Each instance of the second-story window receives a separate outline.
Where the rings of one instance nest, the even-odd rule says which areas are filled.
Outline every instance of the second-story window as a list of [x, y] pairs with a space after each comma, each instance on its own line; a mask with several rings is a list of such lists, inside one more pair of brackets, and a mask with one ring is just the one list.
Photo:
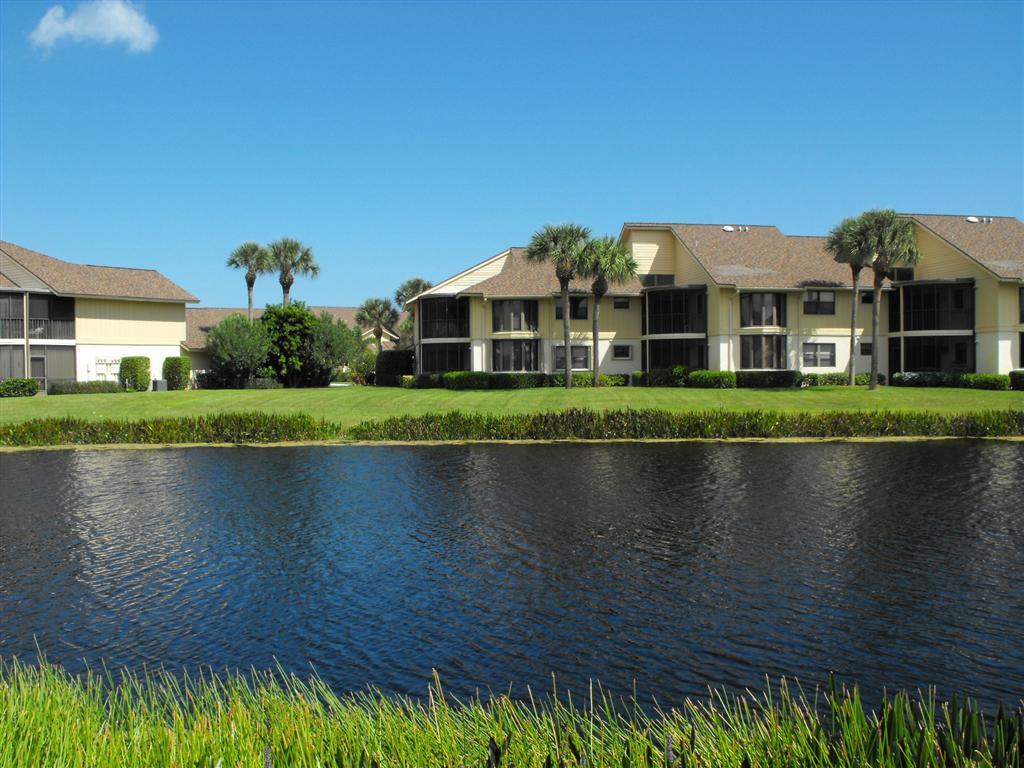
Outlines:
[[421, 334], [423, 338], [465, 338], [469, 336], [469, 300], [465, 298], [443, 297], [424, 299], [420, 301], [421, 323]]
[[776, 326], [781, 327], [786, 325], [786, 293], [745, 293], [740, 295], [741, 327]]
[[538, 327], [538, 304], [536, 300], [498, 300], [492, 302], [492, 332], [527, 331], [536, 331]]
[[[587, 297], [570, 297], [570, 319], [575, 320], [584, 320], [588, 319], [588, 302]], [[563, 320], [562, 307], [562, 298], [556, 298], [555, 303], [555, 320]]]
[[807, 290], [804, 301], [804, 314], [809, 315], [835, 315], [835, 291], [811, 290]]

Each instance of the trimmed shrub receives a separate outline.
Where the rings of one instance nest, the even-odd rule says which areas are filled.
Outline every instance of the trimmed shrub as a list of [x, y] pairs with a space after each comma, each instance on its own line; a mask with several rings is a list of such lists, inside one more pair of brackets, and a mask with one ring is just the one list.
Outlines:
[[695, 388], [729, 389], [737, 387], [737, 376], [736, 372], [726, 371], [694, 370], [689, 373], [687, 379], [687, 386]]
[[[572, 384], [576, 387], [591, 387], [593, 382], [593, 374], [590, 372], [574, 372], [572, 375]], [[557, 373], [548, 375], [548, 385], [552, 387], [564, 387], [565, 381], [564, 373]]]
[[122, 387], [127, 390], [141, 392], [148, 391], [151, 382], [150, 373], [150, 358], [142, 356], [129, 356], [121, 358], [118, 379]]
[[444, 386], [443, 379], [443, 374], [429, 373], [427, 374], [419, 374], [415, 376], [413, 387], [417, 389], [442, 388]]
[[1009, 376], [1011, 389], [1020, 391], [1024, 391], [1024, 370], [1015, 370], [1010, 372]]
[[0, 382], [0, 397], [30, 397], [36, 395], [39, 391], [39, 384], [34, 378], [10, 378]]
[[162, 374], [167, 383], [168, 390], [184, 390], [188, 388], [191, 376], [191, 360], [187, 357], [179, 356], [165, 358], [162, 368]]
[[690, 370], [684, 366], [678, 366], [673, 368], [650, 369], [644, 376], [644, 385], [652, 387], [673, 387], [685, 385], [686, 378]]
[[993, 437], [1024, 436], [1024, 410], [995, 410], [951, 415], [928, 412], [881, 411], [825, 412], [724, 411], [676, 412], [649, 409], [645, 410], [597, 411], [582, 409], [570, 409], [559, 412], [524, 414], [468, 414], [457, 412], [397, 417], [359, 424], [349, 430], [350, 437], [359, 440], [433, 441], [440, 440], [684, 439], [767, 438], [812, 437], [831, 438], [906, 436], [937, 437]]
[[284, 385], [275, 378], [269, 377], [259, 377], [243, 382], [241, 389], [264, 390], [284, 388]]
[[1010, 390], [1010, 376], [1001, 374], [974, 373], [972, 374], [964, 374], [958, 377], [956, 386], [971, 389], [996, 390]]
[[642, 370], [638, 370], [633, 372], [630, 376], [630, 386], [645, 386], [645, 374]]
[[512, 389], [520, 389], [537, 388], [549, 386], [549, 380], [546, 374], [538, 372], [514, 372], [507, 375], [511, 378]]
[[401, 386], [403, 376], [414, 374], [414, 356], [412, 350], [395, 350], [382, 350], [377, 355], [375, 365], [375, 386]]
[[892, 386], [913, 387], [938, 387], [961, 388], [993, 390], [1007, 390], [1012, 388], [1012, 376], [1001, 374], [957, 374], [938, 372], [897, 372], [892, 375], [891, 382]]
[[740, 371], [736, 372], [737, 387], [752, 388], [784, 388], [799, 387], [802, 376], [801, 372], [796, 370], [754, 370], [750, 371]]
[[48, 384], [48, 394], [55, 395], [90, 394], [111, 393], [120, 393], [125, 391], [118, 381], [90, 381], [86, 382], [68, 381], [56, 381]]
[[442, 376], [443, 386], [448, 389], [457, 390], [480, 389], [489, 389], [491, 373], [476, 371], [455, 371], [445, 373]]

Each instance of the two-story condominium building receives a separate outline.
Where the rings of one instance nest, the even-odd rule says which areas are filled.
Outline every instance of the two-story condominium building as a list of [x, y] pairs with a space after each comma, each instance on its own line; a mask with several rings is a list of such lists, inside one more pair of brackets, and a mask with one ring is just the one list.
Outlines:
[[[870, 367], [871, 270], [865, 270], [855, 293], [849, 268], [834, 261], [822, 237], [787, 236], [774, 226], [647, 223], [626, 223], [619, 241], [630, 248], [639, 266], [639, 279], [613, 287], [602, 300], [598, 352], [605, 373], [624, 373], [683, 365], [721, 370], [794, 369], [809, 372], [843, 372], [853, 353], [858, 372]], [[1024, 363], [1024, 224], [1013, 218], [913, 215], [922, 260], [916, 268], [896, 270], [886, 282], [880, 308], [880, 371], [1005, 372]], [[458, 370], [556, 372], [564, 360], [559, 289], [551, 265], [527, 262], [523, 248], [511, 248], [444, 281], [408, 303], [414, 318], [417, 370], [424, 373]], [[590, 368], [592, 297], [585, 279], [571, 284], [571, 359], [574, 370]], [[850, 301], [860, 301], [857, 341], [850, 349]]]
[[151, 270], [74, 264], [0, 240], [0, 378], [31, 376], [44, 384], [57, 380], [116, 380], [122, 356], [148, 356], [154, 377], [159, 378], [165, 357], [183, 354], [182, 346], [186, 337], [186, 304], [199, 300], [158, 272]]

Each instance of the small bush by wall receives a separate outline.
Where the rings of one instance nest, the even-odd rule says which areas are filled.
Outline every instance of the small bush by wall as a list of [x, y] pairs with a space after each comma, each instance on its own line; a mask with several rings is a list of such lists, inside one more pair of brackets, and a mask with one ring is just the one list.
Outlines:
[[909, 387], [939, 387], [962, 388], [996, 390], [1007, 390], [1011, 388], [1011, 376], [1002, 374], [955, 374], [939, 372], [897, 372], [892, 375], [891, 382], [892, 386]]
[[190, 358], [183, 356], [174, 356], [165, 358], [162, 368], [162, 374], [167, 383], [168, 390], [184, 390], [188, 388], [191, 376], [191, 363]]
[[1011, 389], [1020, 391], [1024, 391], [1024, 370], [1016, 370], [1010, 372], [1009, 376]]
[[443, 386], [448, 389], [456, 390], [479, 389], [488, 389], [490, 384], [490, 374], [486, 372], [476, 371], [454, 371], [445, 373], [442, 376]]
[[36, 395], [39, 390], [39, 386], [36, 380], [31, 378], [10, 378], [0, 382], [0, 397], [30, 397]]
[[[847, 373], [840, 373], [803, 373], [800, 382], [800, 387], [833, 386], [847, 386], [849, 381]], [[861, 373], [855, 375], [855, 384], [858, 386], [865, 386], [869, 384], [870, 380], [870, 373]], [[886, 378], [883, 374], [879, 373], [878, 378], [879, 384], [885, 384]]]
[[1010, 379], [1009, 375], [980, 373], [973, 374], [963, 374], [958, 378], [956, 386], [971, 389], [998, 390], [1010, 390]]
[[377, 354], [375, 368], [375, 386], [402, 386], [402, 376], [414, 374], [414, 359], [412, 350], [382, 350]]
[[668, 368], [652, 369], [642, 374], [643, 378], [643, 385], [654, 387], [670, 387], [685, 386], [690, 369], [685, 366], [677, 366], [673, 368]]
[[737, 386], [745, 388], [789, 388], [799, 386], [802, 375], [798, 370], [751, 370], [736, 372]]
[[118, 381], [89, 381], [85, 382], [69, 381], [56, 381], [48, 384], [48, 394], [53, 395], [120, 393], [125, 391]]
[[690, 372], [687, 377], [687, 386], [697, 388], [729, 389], [737, 387], [737, 374], [732, 371], [722, 371], [696, 370]]
[[121, 358], [118, 377], [121, 385], [125, 390], [143, 392], [150, 388], [150, 358], [142, 356], [128, 356]]

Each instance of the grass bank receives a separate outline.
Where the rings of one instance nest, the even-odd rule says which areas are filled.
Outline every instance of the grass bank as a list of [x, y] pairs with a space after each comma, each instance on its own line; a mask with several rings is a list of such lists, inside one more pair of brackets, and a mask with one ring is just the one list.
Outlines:
[[585, 409], [567, 409], [562, 411], [527, 414], [490, 414], [452, 412], [414, 416], [400, 416], [357, 424], [349, 427], [305, 414], [284, 415], [260, 412], [140, 420], [55, 418], [0, 424], [0, 446], [29, 447], [72, 445], [262, 444], [289, 442], [396, 441], [405, 442], [554, 440], [741, 439], [761, 438], [1012, 437], [1024, 436], [1024, 410], [995, 410], [958, 414], [900, 411], [836, 411], [816, 412], [736, 411], [675, 412], [655, 409], [601, 411]]
[[677, 412], [712, 410], [802, 412], [886, 410], [951, 414], [999, 409], [1024, 409], [1024, 392], [1002, 392], [959, 389], [882, 387], [873, 392], [861, 387], [825, 387], [765, 390], [748, 389], [714, 390], [632, 387], [555, 389], [551, 388], [503, 391], [410, 390], [380, 387], [348, 387], [323, 389], [266, 390], [213, 390], [54, 396], [0, 399], [0, 425], [42, 418], [65, 417], [95, 421], [107, 419], [137, 420], [203, 416], [254, 411], [278, 415], [303, 414], [348, 428], [362, 422], [397, 416], [415, 416], [456, 411], [468, 414], [529, 414], [558, 411], [570, 408], [587, 408], [595, 410], [654, 409]]
[[735, 698], [719, 695], [647, 716], [637, 706], [617, 706], [597, 692], [582, 701], [489, 699], [454, 702], [435, 689], [424, 703], [369, 694], [340, 697], [321, 681], [281, 675], [213, 676], [182, 682], [169, 677], [75, 678], [50, 665], [29, 666], [0, 663], [0, 750], [0, 765], [123, 766], [401, 766], [537, 766], [638, 768], [706, 766], [829, 766], [859, 768], [1020, 766], [1024, 749], [1024, 710], [987, 716], [969, 703], [940, 704], [930, 697], [913, 698], [903, 693], [885, 699], [877, 711], [866, 710], [857, 691], [831, 688], [815, 703], [785, 684], [758, 698]]

